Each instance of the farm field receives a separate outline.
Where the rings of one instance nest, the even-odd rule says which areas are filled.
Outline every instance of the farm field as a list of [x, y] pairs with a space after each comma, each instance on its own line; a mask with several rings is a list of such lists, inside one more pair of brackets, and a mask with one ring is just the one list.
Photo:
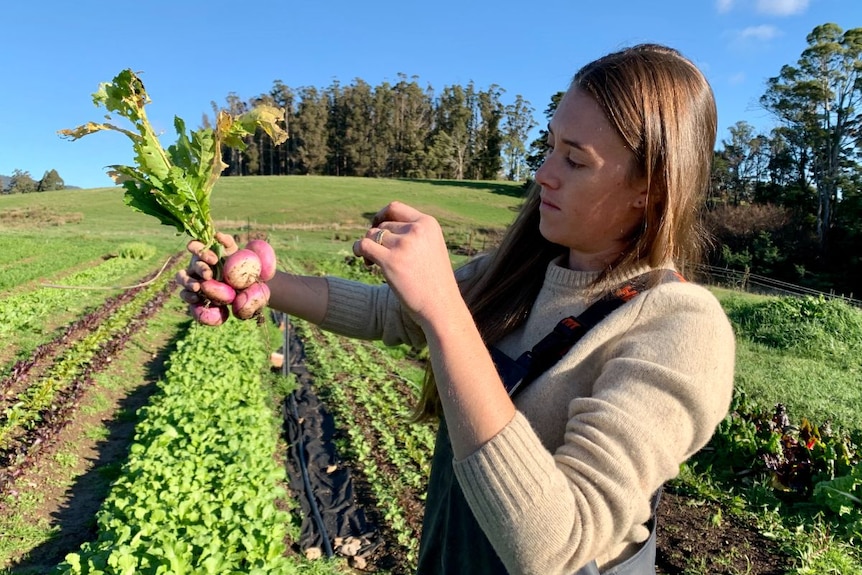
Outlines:
[[[285, 326], [268, 315], [259, 322], [232, 322], [215, 329], [192, 325], [176, 295], [172, 275], [186, 263], [185, 238], [124, 206], [120, 189], [108, 188], [0, 196], [0, 457], [0, 573], [156, 573], [159, 566], [172, 573], [410, 573], [418, 548], [424, 487], [433, 446], [433, 426], [408, 423], [410, 403], [423, 374], [423, 358], [410, 350], [344, 340], [296, 320]], [[862, 365], [862, 311], [813, 298], [800, 304], [714, 288], [739, 333], [735, 408], [711, 445], [682, 468], [680, 478], [668, 487], [660, 508], [658, 568], [662, 574], [749, 574], [862, 573], [859, 540], [862, 535], [862, 467], [858, 463], [862, 432]], [[222, 178], [212, 196], [218, 229], [240, 235], [265, 235], [274, 246], [284, 269], [380, 282], [380, 277], [355, 261], [350, 248], [376, 210], [395, 198], [434, 214], [444, 225], [454, 264], [493, 243], [519, 207], [520, 187], [506, 182], [437, 182], [318, 177]], [[352, 538], [340, 532], [329, 550], [316, 535], [291, 455], [297, 451], [284, 430], [297, 385], [317, 397], [331, 421], [335, 466], [348, 471], [357, 515], [365, 519], [364, 531]], [[287, 373], [270, 367], [270, 353], [285, 350], [284, 337], [292, 338]], [[775, 404], [783, 404], [791, 426], [776, 430]]]

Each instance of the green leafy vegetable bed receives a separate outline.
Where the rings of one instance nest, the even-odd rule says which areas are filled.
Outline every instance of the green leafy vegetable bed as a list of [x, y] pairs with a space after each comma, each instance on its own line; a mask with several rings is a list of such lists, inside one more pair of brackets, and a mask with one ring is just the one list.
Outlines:
[[99, 538], [82, 546], [79, 552], [68, 555], [56, 572], [67, 574], [218, 574], [239, 573], [260, 575], [292, 572], [284, 554], [284, 540], [289, 519], [275, 504], [285, 495], [281, 486], [285, 474], [273, 456], [277, 446], [277, 429], [262, 382], [263, 345], [255, 322], [229, 322], [217, 329], [192, 325], [188, 337], [177, 345], [160, 392], [144, 410], [128, 460], [97, 516]]

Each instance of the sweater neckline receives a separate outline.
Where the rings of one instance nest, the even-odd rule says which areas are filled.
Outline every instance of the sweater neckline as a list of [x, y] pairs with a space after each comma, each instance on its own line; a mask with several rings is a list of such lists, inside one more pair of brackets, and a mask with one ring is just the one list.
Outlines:
[[[594, 284], [602, 272], [596, 271], [583, 271], [571, 270], [563, 265], [565, 256], [560, 256], [549, 263], [546, 272], [546, 284], [561, 288], [579, 290], [589, 288], [596, 288], [599, 292], [614, 288], [629, 279], [651, 270], [651, 266], [646, 263], [624, 270], [614, 270], [598, 285]], [[673, 269], [673, 265], [661, 266]]]
[[591, 286], [599, 276], [600, 272], [596, 271], [580, 271], [572, 270], [562, 265], [564, 260], [564, 255], [550, 262], [547, 268], [546, 275], [546, 283], [562, 288], [581, 289]]

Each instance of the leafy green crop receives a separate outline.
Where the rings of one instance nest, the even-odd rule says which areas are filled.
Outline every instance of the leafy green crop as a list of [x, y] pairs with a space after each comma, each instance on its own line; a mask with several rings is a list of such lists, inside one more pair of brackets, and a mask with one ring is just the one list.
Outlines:
[[[133, 271], [142, 267], [141, 261], [127, 258], [112, 258], [95, 267], [90, 268], [59, 279], [68, 289], [57, 289], [50, 287], [42, 287], [0, 299], [0, 338], [4, 339], [25, 331], [38, 332], [44, 328], [44, 319], [50, 315], [69, 309], [83, 302], [86, 288], [93, 285], [109, 285]], [[82, 289], [70, 289], [79, 285]]]
[[284, 496], [284, 469], [276, 462], [277, 432], [262, 383], [263, 345], [253, 322], [230, 322], [217, 328], [192, 325], [189, 335], [177, 345], [159, 393], [142, 411], [143, 419], [138, 425], [128, 460], [98, 514], [99, 538], [82, 546], [79, 552], [69, 554], [55, 572], [67, 575], [104, 575], [211, 574], [246, 573], [259, 575], [295, 572], [284, 554], [288, 516], [276, 506]]
[[851, 543], [862, 538], [862, 443], [858, 432], [846, 433], [832, 429], [827, 421], [819, 427], [803, 417], [794, 425], [783, 405], [777, 405], [773, 411], [765, 410], [742, 391], [737, 388], [729, 415], [722, 421], [708, 446], [689, 462], [693, 470], [710, 473], [712, 477], [733, 491], [749, 489], [762, 502], [769, 501], [786, 515], [799, 514], [806, 521], [817, 515], [818, 521], [829, 522], [831, 530]]
[[215, 246], [214, 229], [210, 211], [210, 194], [215, 183], [226, 166], [221, 157], [222, 146], [245, 149], [244, 137], [253, 134], [258, 127], [265, 131], [276, 145], [284, 141], [288, 135], [278, 124], [284, 111], [274, 106], [262, 105], [236, 117], [223, 110], [219, 111], [214, 128], [203, 128], [186, 135], [186, 126], [182, 119], [175, 117], [174, 124], [178, 137], [177, 142], [164, 151], [147, 117], [145, 109], [150, 99], [140, 78], [128, 68], [118, 74], [111, 83], [103, 83], [93, 95], [93, 103], [125, 118], [133, 124], [134, 130], [123, 128], [109, 122], [99, 123], [90, 122], [77, 128], [60, 130], [60, 134], [73, 140], [104, 130], [113, 130], [124, 134], [132, 140], [136, 166], [113, 165], [109, 175], [126, 190], [124, 202], [132, 208], [157, 218], [164, 225], [172, 226], [209, 246]]

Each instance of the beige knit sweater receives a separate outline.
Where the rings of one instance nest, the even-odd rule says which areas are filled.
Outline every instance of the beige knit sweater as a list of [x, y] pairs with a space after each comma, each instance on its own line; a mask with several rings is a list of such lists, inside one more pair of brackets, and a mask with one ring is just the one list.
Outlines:
[[[728, 319], [712, 293], [693, 283], [671, 282], [650, 289], [619, 308], [593, 329], [557, 363], [516, 397], [517, 415], [497, 436], [464, 460], [454, 462], [455, 473], [471, 509], [509, 572], [542, 574], [571, 573], [594, 558], [603, 569], [628, 557], [647, 536], [651, 494], [667, 480], [677, 475], [680, 464], [705, 445], [728, 410], [732, 392], [734, 365], [734, 338]], [[425, 337], [402, 309], [390, 288], [329, 278], [329, 309], [320, 327], [353, 337], [422, 346]], [[553, 263], [548, 267], [544, 284], [525, 325], [497, 345], [512, 358], [533, 347], [561, 318], [581, 313], [597, 294], [590, 287], [597, 274], [590, 272], [575, 272]], [[613, 285], [627, 278], [619, 275], [607, 281]], [[628, 274], [630, 278], [648, 269], [643, 267]]]

